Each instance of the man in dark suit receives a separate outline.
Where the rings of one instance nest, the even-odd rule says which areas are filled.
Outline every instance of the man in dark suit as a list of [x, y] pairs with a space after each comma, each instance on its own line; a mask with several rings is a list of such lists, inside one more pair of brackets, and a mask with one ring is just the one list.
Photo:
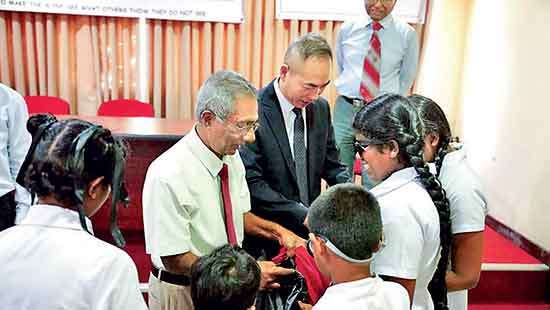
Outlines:
[[[306, 239], [308, 231], [303, 224], [309, 204], [320, 194], [322, 178], [330, 185], [350, 181], [350, 176], [344, 165], [339, 162], [339, 155], [335, 143], [329, 105], [327, 101], [319, 96], [330, 82], [330, 69], [332, 65], [332, 53], [329, 45], [324, 38], [316, 34], [306, 34], [292, 43], [286, 52], [279, 76], [258, 93], [260, 127], [256, 133], [256, 142], [241, 148], [241, 156], [246, 168], [246, 176], [251, 196], [252, 212], [257, 215], [280, 224]], [[251, 238], [246, 238], [245, 246], [249, 252], [257, 256], [261, 248], [269, 258], [275, 253], [277, 245], [271, 244]]]

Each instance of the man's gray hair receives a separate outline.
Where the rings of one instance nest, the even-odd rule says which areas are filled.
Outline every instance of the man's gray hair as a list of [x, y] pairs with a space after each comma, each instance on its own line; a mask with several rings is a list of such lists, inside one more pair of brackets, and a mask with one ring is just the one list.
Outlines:
[[293, 57], [298, 56], [301, 61], [304, 61], [311, 57], [325, 57], [332, 60], [332, 51], [330, 46], [326, 39], [320, 35], [316, 33], [307, 33], [293, 41], [286, 51], [284, 58], [284, 62], [287, 64], [292, 61]]
[[203, 111], [210, 111], [224, 121], [234, 112], [236, 100], [244, 96], [249, 96], [256, 97], [256, 89], [245, 77], [238, 73], [231, 71], [217, 71], [208, 78], [203, 84], [199, 90], [197, 98], [197, 103], [195, 111], [196, 120], [199, 120]]

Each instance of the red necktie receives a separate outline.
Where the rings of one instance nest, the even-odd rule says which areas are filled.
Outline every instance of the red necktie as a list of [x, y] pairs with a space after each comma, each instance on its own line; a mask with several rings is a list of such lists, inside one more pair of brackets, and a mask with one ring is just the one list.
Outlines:
[[225, 223], [228, 240], [231, 245], [238, 245], [234, 224], [233, 219], [232, 207], [229, 188], [228, 169], [227, 165], [223, 164], [222, 168], [219, 173], [221, 181], [221, 186], [225, 217]]
[[370, 39], [368, 51], [364, 59], [363, 67], [363, 71], [360, 88], [360, 94], [366, 102], [368, 102], [375, 98], [378, 93], [380, 84], [380, 70], [381, 48], [381, 44], [376, 31], [381, 30], [382, 26], [379, 22], [372, 22], [372, 35]]

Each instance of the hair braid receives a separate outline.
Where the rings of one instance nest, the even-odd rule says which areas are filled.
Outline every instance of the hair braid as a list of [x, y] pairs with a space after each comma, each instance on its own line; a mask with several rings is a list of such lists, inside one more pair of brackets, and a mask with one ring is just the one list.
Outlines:
[[[397, 142], [399, 149], [399, 160], [407, 167], [413, 167], [419, 175], [418, 179], [431, 198], [437, 210], [440, 224], [440, 233], [441, 255], [435, 274], [429, 288], [436, 310], [448, 309], [447, 304], [447, 290], [445, 282], [445, 277], [450, 253], [451, 239], [450, 208], [445, 192], [436, 176], [432, 174], [423, 158], [424, 133], [425, 127], [418, 112], [408, 99], [396, 94], [385, 94], [378, 97], [358, 112], [354, 118], [353, 127], [368, 139], [380, 144], [387, 144], [393, 141]], [[439, 154], [442, 163], [444, 153]]]
[[445, 282], [445, 277], [450, 254], [451, 240], [452, 240], [449, 203], [446, 197], [445, 191], [442, 187], [438, 179], [430, 172], [428, 167], [422, 158], [422, 140], [420, 139], [420, 145], [416, 144], [416, 153], [413, 148], [406, 148], [411, 163], [419, 175], [421, 182], [430, 196], [438, 212], [440, 224], [440, 233], [441, 255], [436, 271], [428, 288], [433, 300], [434, 304], [436, 310], [441, 310], [448, 309], [447, 302], [447, 290]]

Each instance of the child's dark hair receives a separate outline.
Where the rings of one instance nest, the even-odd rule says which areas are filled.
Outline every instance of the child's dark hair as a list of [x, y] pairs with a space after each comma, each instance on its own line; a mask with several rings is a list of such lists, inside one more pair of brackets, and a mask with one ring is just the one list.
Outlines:
[[364, 260], [372, 257], [374, 248], [379, 244], [382, 237], [382, 223], [379, 204], [374, 195], [367, 191], [366, 187], [350, 183], [344, 183], [332, 186], [315, 199], [311, 205], [308, 212], [307, 221], [308, 226], [311, 232], [326, 237], [340, 250], [345, 254], [354, 259], [360, 260]]
[[415, 105], [423, 122], [424, 128], [424, 135], [435, 134], [439, 135], [439, 141], [436, 154], [435, 155], [435, 163], [437, 172], [437, 176], [439, 176], [444, 158], [450, 150], [449, 145], [452, 139], [452, 135], [450, 126], [444, 112], [439, 105], [429, 98], [414, 93], [413, 95], [409, 96], [409, 100]]
[[260, 285], [261, 273], [260, 268], [255, 259], [239, 247], [227, 244], [216, 249], [210, 254], [199, 258], [193, 265], [191, 269], [191, 296], [196, 310], [215, 310], [219, 309], [238, 310], [244, 310], [250, 308], [254, 303]]
[[420, 181], [432, 199], [439, 215], [440, 227], [441, 257], [429, 289], [436, 309], [447, 309], [447, 291], [445, 283], [445, 276], [449, 257], [451, 241], [450, 212], [449, 203], [439, 181], [430, 171], [423, 159], [423, 127], [422, 122], [415, 108], [407, 98], [396, 94], [386, 94], [378, 97], [359, 110], [353, 121], [353, 128], [370, 140], [378, 144], [391, 146], [390, 141], [395, 141], [399, 148], [399, 160], [407, 167], [414, 167], [418, 174]]
[[[84, 220], [82, 205], [86, 189], [89, 183], [99, 177], [103, 177], [102, 184], [113, 188], [113, 202], [124, 199], [125, 193], [120, 194], [126, 150], [122, 142], [113, 136], [109, 130], [86, 121], [75, 119], [57, 121], [54, 116], [45, 114], [31, 116], [27, 123], [27, 129], [33, 137], [33, 142], [21, 170], [18, 181], [32, 193], [41, 197], [52, 196], [66, 207], [73, 208], [79, 212], [83, 228], [87, 230]], [[114, 218], [115, 224], [111, 223], [111, 230], [115, 229], [120, 234], [116, 225], [116, 212]], [[120, 242], [116, 239], [121, 236], [115, 236], [115, 241]]]

